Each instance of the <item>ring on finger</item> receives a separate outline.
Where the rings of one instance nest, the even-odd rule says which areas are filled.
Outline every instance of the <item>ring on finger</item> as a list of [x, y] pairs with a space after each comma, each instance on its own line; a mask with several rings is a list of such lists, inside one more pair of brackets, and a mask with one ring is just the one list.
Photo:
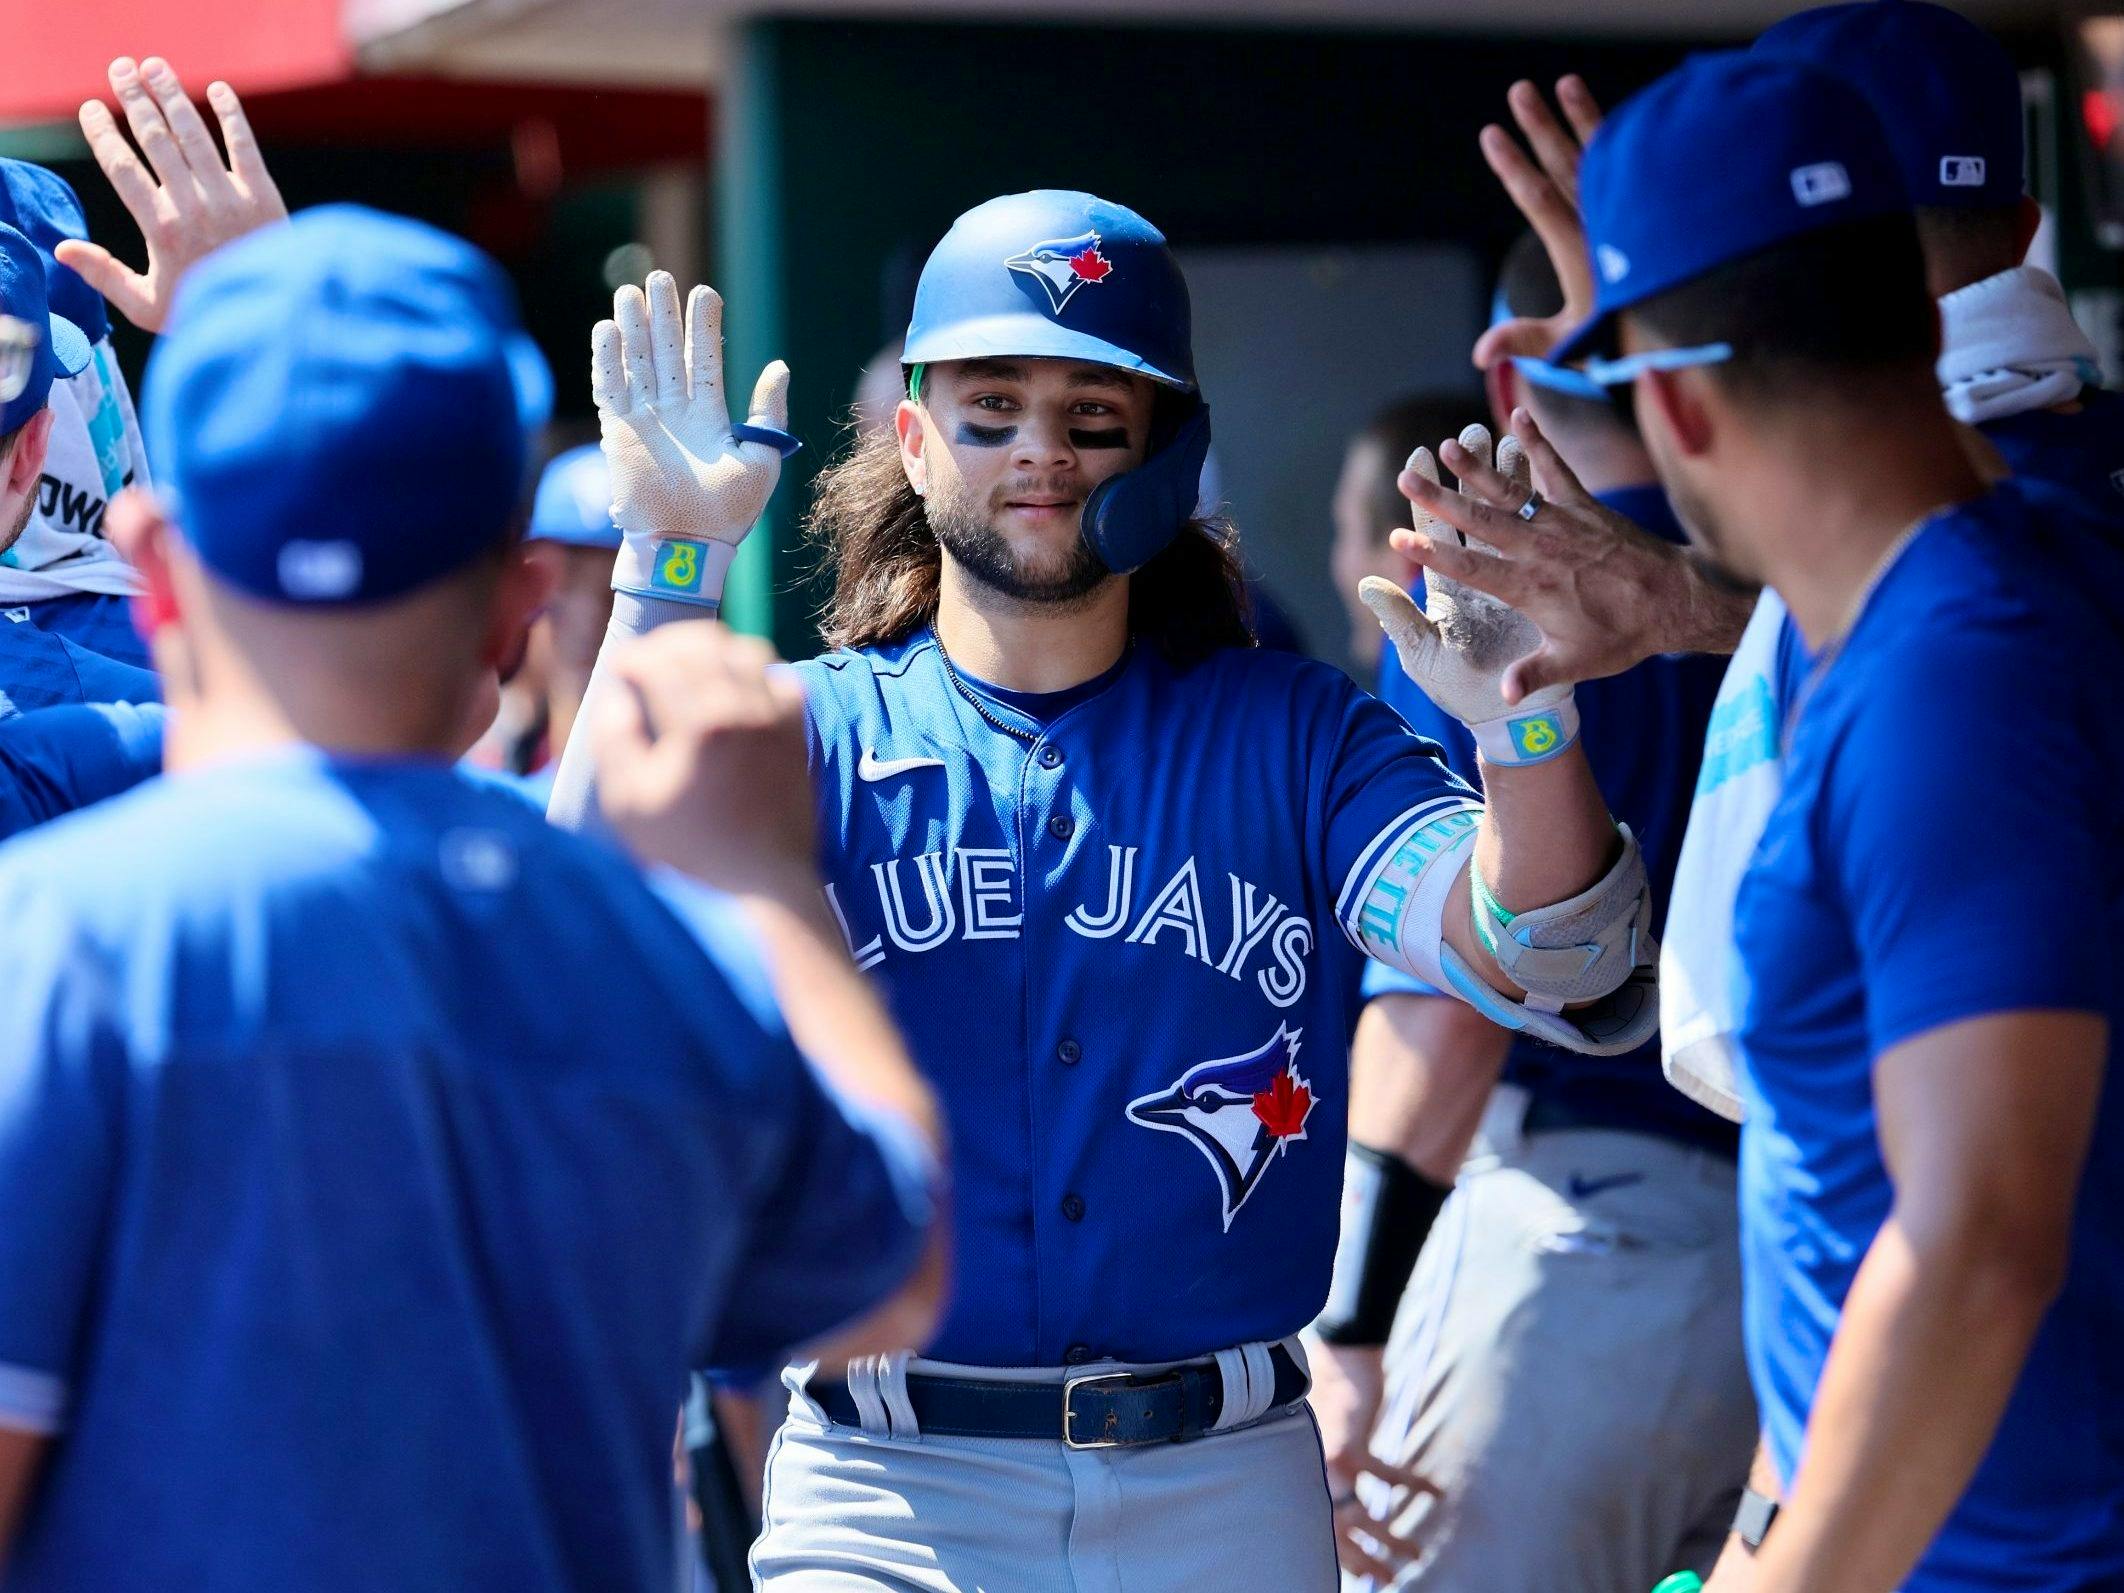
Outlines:
[[1533, 520], [1545, 501], [1537, 490], [1530, 488], [1528, 498], [1515, 512], [1518, 519], [1529, 522]]

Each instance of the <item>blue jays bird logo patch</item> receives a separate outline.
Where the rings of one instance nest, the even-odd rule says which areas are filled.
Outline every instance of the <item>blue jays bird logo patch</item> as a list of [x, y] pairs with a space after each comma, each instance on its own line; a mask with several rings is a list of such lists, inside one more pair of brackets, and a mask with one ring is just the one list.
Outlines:
[[1044, 289], [1053, 312], [1058, 316], [1072, 297], [1085, 285], [1103, 282], [1112, 270], [1112, 262], [1099, 251], [1100, 238], [1096, 232], [1086, 232], [1070, 238], [1040, 242], [1003, 262], [1009, 270], [1030, 278]]
[[1305, 1124], [1315, 1103], [1310, 1087], [1294, 1066], [1302, 1032], [1282, 1027], [1261, 1047], [1241, 1056], [1204, 1062], [1190, 1068], [1172, 1088], [1140, 1097], [1126, 1107], [1127, 1118], [1141, 1126], [1186, 1135], [1216, 1171], [1223, 1195], [1223, 1224], [1226, 1231], [1271, 1164], [1290, 1142], [1306, 1138]]

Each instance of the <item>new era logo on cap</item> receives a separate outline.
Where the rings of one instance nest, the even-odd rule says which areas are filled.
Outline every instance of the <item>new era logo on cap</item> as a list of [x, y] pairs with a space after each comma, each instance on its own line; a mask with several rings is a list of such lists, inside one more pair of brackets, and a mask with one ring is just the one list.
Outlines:
[[1982, 187], [1986, 180], [1987, 166], [1983, 156], [1958, 156], [1951, 155], [1940, 158], [1939, 182], [1946, 187]]
[[1852, 191], [1849, 173], [1840, 161], [1823, 161], [1795, 168], [1790, 175], [1791, 185], [1797, 202], [1804, 207], [1812, 207], [1849, 197]]

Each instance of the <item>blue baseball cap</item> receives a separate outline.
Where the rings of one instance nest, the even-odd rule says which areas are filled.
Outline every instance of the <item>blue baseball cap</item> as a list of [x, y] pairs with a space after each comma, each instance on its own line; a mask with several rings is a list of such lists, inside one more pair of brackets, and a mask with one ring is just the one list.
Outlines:
[[1132, 209], [1080, 191], [1039, 190], [995, 198], [961, 215], [931, 253], [922, 271], [901, 357], [904, 366], [974, 358], [1041, 357], [1076, 359], [1132, 371], [1186, 392], [1195, 392], [1190, 303], [1183, 277], [1162, 233]]
[[1613, 335], [1615, 314], [1732, 262], [1809, 232], [1910, 208], [1896, 164], [1878, 120], [1859, 92], [1816, 68], [1747, 53], [1723, 52], [1694, 58], [1625, 101], [1602, 123], [1586, 150], [1580, 172], [1580, 202], [1596, 277], [1595, 311], [1548, 356], [1559, 363], [1602, 353]]
[[1802, 11], [1768, 28], [1755, 42], [1750, 53], [1814, 65], [1843, 79], [1866, 98], [1878, 116], [1899, 165], [1911, 203], [1929, 207], [2003, 207], [2015, 203], [2023, 192], [2024, 133], [2018, 71], [2004, 47], [1983, 29], [1952, 10], [1921, 0], [1869, 0]]
[[109, 323], [104, 299], [77, 273], [57, 260], [55, 249], [62, 240], [88, 240], [86, 218], [75, 190], [57, 173], [23, 160], [0, 157], [0, 221], [25, 233], [44, 259], [51, 310], [76, 324], [92, 344], [109, 335]]
[[0, 338], [0, 436], [9, 436], [45, 408], [53, 381], [78, 374], [90, 361], [92, 347], [83, 332], [69, 320], [50, 311], [44, 261], [27, 235], [10, 225], [0, 224], [0, 316], [19, 324]]
[[622, 543], [622, 531], [612, 522], [610, 474], [600, 446], [587, 444], [560, 453], [546, 465], [538, 484], [528, 534], [530, 539], [552, 541], [585, 548], [618, 550]]
[[525, 479], [527, 431], [511, 369], [515, 298], [497, 265], [472, 246], [431, 226], [352, 205], [331, 205], [247, 235], [200, 261], [181, 282], [168, 328], [150, 356], [142, 403], [143, 430], [161, 490], [186, 541], [214, 575], [257, 597], [298, 604], [337, 605], [388, 600], [460, 568], [508, 533]]

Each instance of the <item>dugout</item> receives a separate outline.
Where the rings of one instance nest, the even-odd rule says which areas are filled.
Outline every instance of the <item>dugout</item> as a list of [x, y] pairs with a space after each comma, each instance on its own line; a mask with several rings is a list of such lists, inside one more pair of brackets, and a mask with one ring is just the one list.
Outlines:
[[[289, 0], [267, 28], [241, 0], [111, 0], [0, 67], [0, 150], [50, 162], [75, 179], [97, 230], [129, 247], [128, 224], [64, 118], [119, 50], [165, 52], [196, 89], [221, 74], [243, 91], [291, 206], [350, 197], [423, 216], [471, 235], [512, 269], [530, 326], [556, 365], [563, 422], [589, 417], [584, 345], [614, 281], [658, 263], [724, 291], [733, 388], [742, 394], [765, 359], [784, 356], [794, 369], [792, 426], [807, 443], [731, 577], [729, 615], [796, 655], [809, 650], [820, 587], [796, 526], [812, 473], [837, 449], [858, 369], [903, 321], [923, 252], [961, 209], [998, 192], [1040, 185], [1089, 187], [1136, 206], [1166, 230], [1188, 264], [1198, 312], [1198, 354], [1217, 414], [1221, 481], [1254, 565], [1327, 657], [1342, 637], [1325, 568], [1327, 502], [1343, 438], [1384, 398], [1474, 380], [1464, 353], [1485, 312], [1488, 272], [1518, 221], [1482, 166], [1474, 138], [1514, 79], [1581, 71], [1609, 104], [1695, 47], [1735, 42], [1796, 5], [1787, 0], [1488, 0], [1479, 9], [1424, 0], [1090, 0], [1007, 24], [961, 0], [892, 7], [842, 0], [813, 15], [766, 14], [729, 0]], [[2026, 67], [2035, 191], [2057, 211], [2060, 273], [2104, 349], [2118, 347], [2119, 255], [2099, 242], [2097, 167], [2078, 115], [2088, 79], [2055, 4], [1956, 0], [2004, 35]]]

